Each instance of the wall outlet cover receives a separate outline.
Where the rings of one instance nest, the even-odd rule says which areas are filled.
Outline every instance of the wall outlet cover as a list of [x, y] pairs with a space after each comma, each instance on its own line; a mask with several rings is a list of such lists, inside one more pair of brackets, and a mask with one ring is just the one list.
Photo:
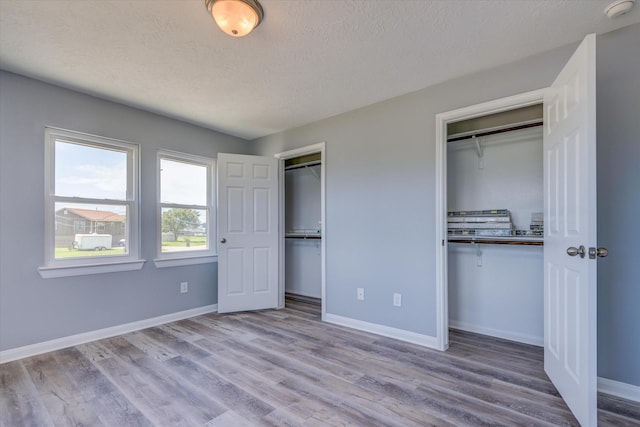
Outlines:
[[402, 305], [402, 295], [398, 293], [394, 293], [393, 296], [393, 305], [399, 307]]

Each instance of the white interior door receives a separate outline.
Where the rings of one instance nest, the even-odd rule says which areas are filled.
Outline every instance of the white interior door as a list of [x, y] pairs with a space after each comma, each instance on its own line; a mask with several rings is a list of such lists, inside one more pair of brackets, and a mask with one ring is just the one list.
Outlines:
[[272, 157], [265, 157], [231, 154], [218, 154], [218, 177], [218, 312], [229, 312], [273, 308], [277, 308], [279, 287], [278, 274], [279, 241], [278, 226], [278, 160]]
[[586, 37], [544, 96], [544, 187], [545, 191], [544, 286], [544, 363], [546, 372], [582, 426], [595, 426], [597, 422], [596, 387], [597, 368], [596, 323], [596, 262], [588, 254], [590, 247], [596, 247], [596, 197], [595, 56], [595, 34]]

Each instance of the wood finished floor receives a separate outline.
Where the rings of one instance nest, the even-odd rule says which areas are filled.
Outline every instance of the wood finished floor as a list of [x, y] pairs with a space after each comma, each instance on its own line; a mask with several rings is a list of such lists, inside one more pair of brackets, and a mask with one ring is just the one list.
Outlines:
[[[451, 331], [451, 349], [443, 353], [398, 341], [319, 322], [319, 307], [297, 302], [288, 302], [286, 310], [224, 315], [210, 314], [0, 365], [0, 425], [5, 426], [244, 426], [263, 425], [286, 426], [337, 426], [562, 425], [578, 425], [543, 372], [541, 348], [468, 333]], [[599, 395], [599, 425], [640, 426], [640, 405], [605, 395]]]

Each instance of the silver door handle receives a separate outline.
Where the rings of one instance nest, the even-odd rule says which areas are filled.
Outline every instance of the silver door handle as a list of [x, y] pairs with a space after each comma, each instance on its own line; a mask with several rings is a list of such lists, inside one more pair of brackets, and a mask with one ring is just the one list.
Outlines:
[[601, 258], [607, 257], [608, 253], [608, 249], [603, 247], [597, 248], [597, 249], [594, 247], [590, 247], [589, 250], [589, 258], [592, 259], [596, 259], [596, 257], [603, 257]]
[[579, 248], [573, 247], [571, 247], [567, 248], [567, 253], [569, 256], [573, 256], [580, 255], [581, 259], [585, 257], [586, 250], [584, 246], [582, 244]]
[[220, 243], [224, 244], [225, 242], [226, 244], [226, 238], [221, 238], [220, 241]]

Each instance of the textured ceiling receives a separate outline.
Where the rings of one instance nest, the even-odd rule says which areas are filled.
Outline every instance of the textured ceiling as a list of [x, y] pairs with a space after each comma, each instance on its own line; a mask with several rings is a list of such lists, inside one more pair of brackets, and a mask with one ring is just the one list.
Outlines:
[[0, 0], [0, 68], [249, 139], [295, 127], [573, 42], [591, 32], [604, 33], [640, 21], [640, 7], [613, 21], [603, 15], [607, 0], [261, 0], [266, 20], [246, 38], [231, 38], [220, 31], [207, 13], [203, 0]]

